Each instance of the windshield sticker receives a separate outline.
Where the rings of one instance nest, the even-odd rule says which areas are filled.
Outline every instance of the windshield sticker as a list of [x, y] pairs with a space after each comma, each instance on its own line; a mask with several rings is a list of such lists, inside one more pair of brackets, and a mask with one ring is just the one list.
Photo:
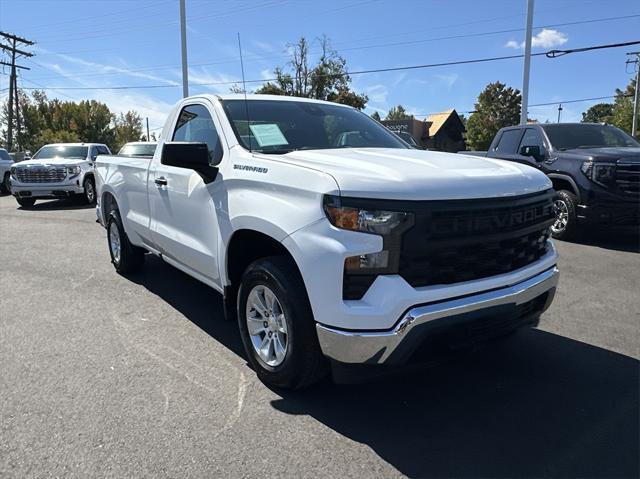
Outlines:
[[249, 126], [257, 142], [260, 147], [273, 146], [288, 145], [288, 143], [282, 132], [277, 124], [258, 124]]

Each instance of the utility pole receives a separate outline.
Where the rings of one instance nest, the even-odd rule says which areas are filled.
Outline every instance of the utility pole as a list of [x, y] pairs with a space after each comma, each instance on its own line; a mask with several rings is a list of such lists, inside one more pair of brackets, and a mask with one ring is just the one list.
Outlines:
[[149, 126], [149, 120], [147, 116], [146, 119], [146, 123], [147, 137], [147, 141], [151, 141], [150, 137]]
[[189, 96], [188, 87], [188, 77], [187, 54], [186, 20], [185, 0], [180, 0], [180, 18], [181, 40], [182, 68], [183, 94], [183, 98]]
[[7, 148], [10, 152], [13, 148], [13, 131], [14, 109], [14, 102], [17, 127], [17, 133], [19, 133], [21, 128], [20, 120], [19, 103], [19, 95], [17, 87], [17, 78], [16, 69], [23, 69], [29, 70], [29, 68], [22, 66], [16, 64], [16, 60], [19, 56], [32, 57], [32, 53], [17, 48], [18, 44], [30, 46], [34, 44], [34, 42], [21, 37], [0, 31], [0, 36], [10, 44], [0, 43], [0, 48], [11, 55], [11, 63], [1, 62], [0, 63], [11, 67], [9, 83], [8, 116], [7, 143]]
[[558, 107], [558, 116], [557, 123], [560, 123], [561, 112], [563, 109], [561, 102]]
[[635, 90], [633, 110], [632, 119], [632, 131], [631, 133], [633, 137], [636, 137], [638, 133], [638, 117], [640, 105], [640, 96], [639, 92], [640, 88], [640, 52], [631, 52], [626, 55], [636, 55], [636, 60], [627, 60], [626, 63], [635, 65], [636, 73], [636, 77]]
[[533, 14], [534, 8], [534, 0], [527, 0], [527, 15], [526, 26], [525, 49], [523, 77], [522, 99], [520, 125], [526, 125], [527, 121], [528, 113], [529, 82], [530, 72], [531, 51], [532, 35]]

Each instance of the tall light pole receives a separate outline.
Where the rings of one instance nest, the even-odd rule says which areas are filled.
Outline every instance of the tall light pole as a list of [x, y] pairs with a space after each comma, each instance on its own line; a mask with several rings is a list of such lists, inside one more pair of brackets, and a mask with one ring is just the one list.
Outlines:
[[186, 22], [185, 0], [180, 0], [180, 18], [181, 40], [182, 69], [183, 97], [189, 96], [188, 87], [188, 77], [187, 54]]
[[523, 77], [522, 100], [520, 124], [524, 126], [527, 122], [528, 110], [529, 83], [531, 52], [533, 15], [534, 5], [534, 0], [527, 0], [527, 13], [526, 28], [525, 51]]
[[632, 136], [636, 137], [638, 130], [638, 117], [640, 105], [640, 96], [639, 92], [640, 88], [640, 52], [631, 52], [626, 55], [636, 55], [637, 57], [635, 61], [628, 60], [627, 63], [631, 64], [635, 64], [636, 70], [636, 77], [635, 90], [633, 110], [632, 119]]

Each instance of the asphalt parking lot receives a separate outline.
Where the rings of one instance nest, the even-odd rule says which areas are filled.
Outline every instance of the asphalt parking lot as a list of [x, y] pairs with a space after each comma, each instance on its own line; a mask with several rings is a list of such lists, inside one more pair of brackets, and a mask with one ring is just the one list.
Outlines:
[[0, 197], [0, 477], [398, 477], [638, 477], [640, 318], [640, 248], [637, 236], [620, 232], [592, 234], [582, 243], [559, 243], [561, 282], [556, 300], [538, 330], [524, 331], [508, 340], [455, 360], [419, 366], [363, 384], [335, 385], [327, 382], [304, 392], [273, 391], [258, 381], [245, 362], [235, 324], [223, 321], [218, 294], [153, 257], [142, 274], [129, 279], [117, 275], [109, 262], [104, 230], [96, 223], [94, 209], [56, 201], [38, 203], [33, 210], [20, 210], [12, 197]]

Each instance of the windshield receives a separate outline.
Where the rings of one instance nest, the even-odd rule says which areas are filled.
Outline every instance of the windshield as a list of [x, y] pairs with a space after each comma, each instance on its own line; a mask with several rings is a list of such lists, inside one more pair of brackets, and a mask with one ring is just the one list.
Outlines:
[[147, 143], [145, 144], [127, 144], [122, 147], [118, 154], [124, 156], [135, 156], [152, 157], [156, 149], [156, 143]]
[[63, 158], [87, 158], [88, 147], [84, 146], [53, 145], [48, 145], [41, 148], [32, 158], [38, 160], [44, 159]]
[[610, 125], [586, 124], [545, 124], [543, 127], [548, 136], [551, 143], [556, 150], [563, 150], [583, 148], [620, 147], [638, 147], [640, 144], [630, 136], [619, 129]]
[[8, 152], [4, 149], [0, 149], [0, 160], [8, 161], [12, 161], [12, 159]]
[[[395, 148], [408, 149], [407, 145], [384, 127], [363, 113], [351, 108], [336, 105], [294, 101], [250, 100], [224, 100], [223, 106], [240, 144], [246, 148], [263, 153], [282, 154], [298, 150], [313, 150], [339, 148]], [[247, 108], [250, 121], [247, 121]]]

